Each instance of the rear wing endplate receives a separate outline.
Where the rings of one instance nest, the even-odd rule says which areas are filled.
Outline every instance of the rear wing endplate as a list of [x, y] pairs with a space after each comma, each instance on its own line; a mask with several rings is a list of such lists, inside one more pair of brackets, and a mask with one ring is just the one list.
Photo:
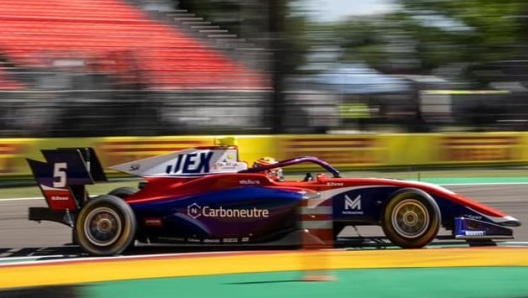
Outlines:
[[41, 150], [46, 162], [28, 159], [27, 160], [34, 177], [46, 200], [50, 209], [54, 211], [73, 211], [81, 207], [88, 196], [85, 185], [107, 180], [106, 176], [99, 160], [93, 148], [88, 147], [84, 148], [69, 148], [47, 149]]

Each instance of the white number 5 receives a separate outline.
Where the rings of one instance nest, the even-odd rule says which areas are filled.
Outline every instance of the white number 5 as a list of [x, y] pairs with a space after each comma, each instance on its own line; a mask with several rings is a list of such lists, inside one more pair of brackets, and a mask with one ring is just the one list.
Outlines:
[[64, 163], [56, 163], [54, 164], [53, 183], [53, 187], [60, 188], [62, 188], [66, 186], [67, 182], [67, 177], [66, 175], [67, 163], [62, 162]]

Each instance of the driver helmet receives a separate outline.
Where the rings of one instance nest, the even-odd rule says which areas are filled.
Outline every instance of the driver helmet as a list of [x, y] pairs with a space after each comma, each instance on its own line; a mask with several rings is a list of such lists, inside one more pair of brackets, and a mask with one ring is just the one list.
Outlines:
[[[266, 170], [264, 172], [267, 176], [273, 180], [278, 181], [282, 181], [283, 179], [283, 173], [282, 168], [279, 167]], [[254, 162], [253, 165], [254, 168], [257, 167], [269, 165], [278, 163], [278, 162], [275, 158], [269, 157], [261, 157]]]

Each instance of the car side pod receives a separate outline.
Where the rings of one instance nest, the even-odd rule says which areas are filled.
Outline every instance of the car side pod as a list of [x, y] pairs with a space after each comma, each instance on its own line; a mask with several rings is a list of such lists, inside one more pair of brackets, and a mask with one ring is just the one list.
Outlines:
[[454, 233], [456, 239], [472, 239], [470, 240], [479, 239], [512, 239], [514, 238], [512, 229], [496, 224], [484, 221], [463, 217], [456, 217], [455, 220], [455, 228]]

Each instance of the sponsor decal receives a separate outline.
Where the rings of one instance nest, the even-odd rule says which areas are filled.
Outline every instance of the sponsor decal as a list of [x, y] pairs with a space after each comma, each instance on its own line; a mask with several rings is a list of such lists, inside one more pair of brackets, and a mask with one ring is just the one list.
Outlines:
[[441, 141], [441, 161], [452, 162], [475, 162], [498, 161], [514, 161], [521, 159], [521, 150], [519, 149], [521, 145], [521, 139], [517, 136], [444, 136]]
[[76, 203], [72, 195], [68, 189], [51, 188], [41, 184], [39, 185], [42, 190], [47, 202], [52, 210], [67, 210], [65, 209], [73, 210], [77, 209]]
[[193, 203], [193, 204], [187, 207], [187, 214], [193, 218], [195, 219], [201, 216], [202, 215], [202, 211], [201, 206], [195, 203]]
[[352, 199], [347, 195], [345, 195], [344, 205], [344, 209], [343, 214], [352, 215], [357, 215], [364, 214], [364, 213], [361, 206], [361, 195], [358, 195], [356, 198]]
[[185, 238], [179, 237], [158, 237], [157, 239], [161, 240], [170, 241], [185, 242], [186, 240]]
[[161, 218], [145, 218], [144, 221], [145, 225], [148, 226], [160, 227], [163, 226], [163, 223]]
[[[470, 218], [468, 219], [482, 220], [483, 218], [482, 216], [478, 215], [464, 215], [461, 217]], [[471, 225], [471, 222], [470, 223]]]
[[210, 171], [210, 166], [214, 151], [204, 151], [200, 152], [196, 152], [185, 154], [179, 154], [174, 163], [174, 164], [167, 165], [166, 170], [165, 170], [167, 174], [176, 173], [190, 174], [209, 173]]
[[328, 181], [327, 186], [338, 187], [340, 187], [344, 185], [344, 183], [334, 182], [329, 182]]
[[51, 196], [51, 200], [54, 201], [67, 201], [71, 198], [68, 196]]
[[255, 208], [257, 207], [241, 209], [225, 208], [221, 206], [217, 208], [213, 208], [209, 206], [201, 206], [195, 203], [188, 206], [187, 210], [187, 214], [193, 218], [196, 219], [202, 216], [204, 217], [219, 218], [269, 218], [269, 210], [267, 209]]
[[238, 242], [238, 238], [223, 238], [222, 241], [224, 243], [236, 243]]
[[203, 243], [220, 243], [220, 239], [205, 239], [204, 238]]
[[129, 170], [132, 171], [138, 171], [140, 168], [140, 164], [133, 164], [131, 165]]
[[467, 230], [463, 233], [467, 236], [485, 236], [485, 232], [483, 231], [467, 231]]
[[222, 169], [223, 170], [234, 170], [238, 168], [239, 163], [235, 161], [229, 161], [226, 159], [225, 158], [222, 162], [218, 162], [215, 164], [213, 168], [216, 170]]
[[260, 185], [260, 181], [259, 180], [255, 180], [245, 179], [244, 180], [240, 180], [239, 184], [240, 183], [242, 185]]

